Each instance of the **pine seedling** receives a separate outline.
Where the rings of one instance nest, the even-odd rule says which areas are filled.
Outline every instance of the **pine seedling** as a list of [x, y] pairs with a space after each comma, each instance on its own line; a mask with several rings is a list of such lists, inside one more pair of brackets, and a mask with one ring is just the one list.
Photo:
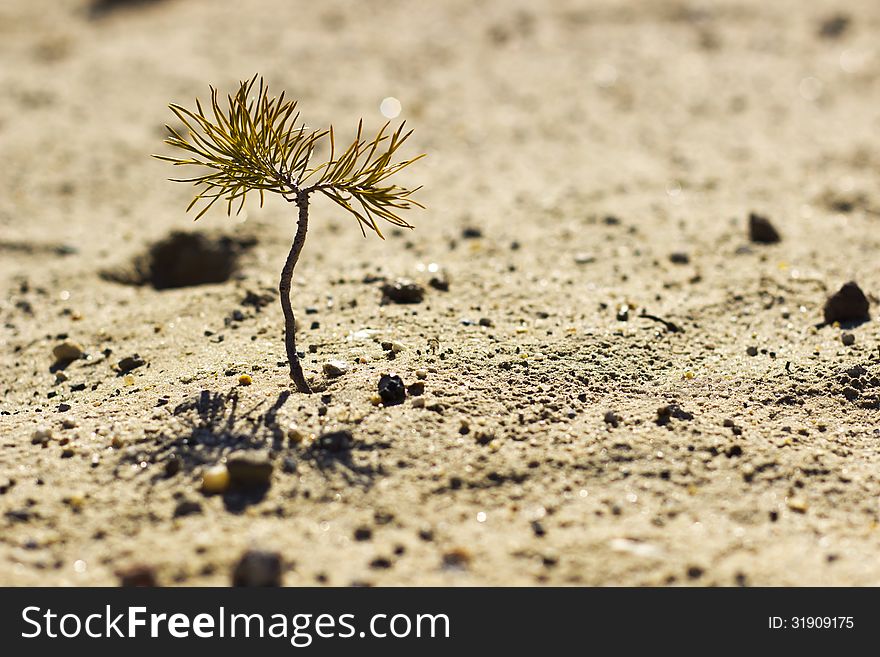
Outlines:
[[[164, 142], [186, 152], [183, 157], [154, 156], [178, 166], [201, 166], [206, 172], [191, 178], [175, 178], [170, 180], [193, 184], [199, 191], [186, 210], [198, 209], [196, 221], [220, 200], [229, 215], [242, 211], [248, 192], [258, 192], [262, 206], [266, 192], [275, 193], [298, 207], [297, 229], [280, 277], [279, 292], [285, 323], [285, 343], [292, 381], [300, 392], [311, 393], [296, 351], [295, 320], [290, 297], [292, 275], [305, 242], [308, 226], [310, 196], [318, 191], [356, 218], [364, 237], [369, 230], [383, 238], [379, 225], [384, 221], [399, 227], [412, 228], [400, 215], [401, 211], [422, 206], [411, 197], [420, 188], [409, 188], [387, 183], [389, 178], [425, 155], [394, 162], [394, 156], [413, 131], [404, 132], [404, 124], [392, 132], [387, 122], [372, 138], [364, 137], [362, 120], [358, 125], [355, 138], [346, 148], [337, 150], [334, 129], [312, 129], [301, 123], [296, 101], [285, 100], [285, 93], [273, 98], [262, 77], [255, 76], [248, 81], [241, 81], [239, 91], [222, 102], [212, 86], [208, 113], [197, 98], [194, 111], [175, 104], [168, 106], [186, 129], [180, 131], [167, 125], [168, 136]], [[329, 155], [316, 165], [311, 161], [316, 148], [329, 141]]]

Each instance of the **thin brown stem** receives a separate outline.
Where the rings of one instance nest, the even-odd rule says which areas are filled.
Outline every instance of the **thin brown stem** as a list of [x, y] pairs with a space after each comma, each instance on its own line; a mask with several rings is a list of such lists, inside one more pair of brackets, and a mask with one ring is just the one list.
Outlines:
[[299, 211], [298, 215], [297, 230], [289, 253], [282, 271], [279, 287], [280, 298], [285, 321], [285, 343], [290, 369], [290, 376], [299, 392], [308, 394], [312, 392], [303, 372], [296, 349], [295, 334], [296, 325], [290, 298], [292, 275], [305, 242], [308, 226], [308, 193], [298, 192], [295, 201]]

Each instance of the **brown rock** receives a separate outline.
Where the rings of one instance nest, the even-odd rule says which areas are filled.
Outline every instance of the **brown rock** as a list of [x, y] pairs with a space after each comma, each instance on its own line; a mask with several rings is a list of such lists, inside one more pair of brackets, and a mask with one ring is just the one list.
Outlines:
[[870, 319], [869, 312], [869, 301], [859, 286], [855, 282], [851, 281], [846, 283], [835, 293], [828, 298], [824, 307], [824, 323], [843, 322], [841, 323], [866, 321]]
[[768, 218], [754, 213], [750, 213], [749, 218], [749, 240], [756, 243], [770, 244], [780, 242], [781, 238], [778, 232]]

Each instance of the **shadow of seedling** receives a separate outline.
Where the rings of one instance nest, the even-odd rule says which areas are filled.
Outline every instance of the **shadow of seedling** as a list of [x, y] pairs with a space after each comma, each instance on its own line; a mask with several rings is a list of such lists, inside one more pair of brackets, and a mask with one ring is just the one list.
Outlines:
[[[262, 401], [249, 408], [242, 408], [237, 388], [226, 393], [204, 390], [194, 398], [176, 406], [171, 413], [185, 428], [172, 437], [165, 434], [159, 435], [148, 457], [141, 453], [128, 456], [127, 461], [136, 462], [146, 459], [161, 466], [153, 482], [185, 474], [193, 477], [233, 453], [246, 461], [244, 467], [256, 471], [266, 467], [272, 474], [280, 471], [290, 474], [296, 471], [298, 462], [308, 462], [326, 478], [339, 474], [347, 484], [369, 488], [375, 477], [382, 474], [382, 468], [357, 464], [352, 453], [386, 448], [388, 444], [359, 444], [348, 429], [326, 432], [306, 446], [293, 444], [287, 438], [286, 432], [278, 423], [277, 415], [292, 394], [288, 391], [281, 392], [273, 403]], [[244, 481], [233, 478], [232, 486], [222, 495], [227, 510], [237, 512], [264, 499], [270, 484], [268, 476], [263, 483], [257, 475]], [[255, 462], [247, 463], [248, 453], [253, 453]]]

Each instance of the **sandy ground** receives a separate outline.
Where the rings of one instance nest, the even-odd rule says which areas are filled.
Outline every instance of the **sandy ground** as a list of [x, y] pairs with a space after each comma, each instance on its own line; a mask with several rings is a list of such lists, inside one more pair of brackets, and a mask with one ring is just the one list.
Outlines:
[[[0, 585], [115, 585], [136, 566], [164, 585], [224, 585], [246, 549], [279, 553], [286, 585], [880, 585], [879, 474], [880, 334], [875, 320], [852, 328], [855, 344], [845, 346], [839, 326], [818, 327], [826, 296], [851, 279], [870, 295], [880, 290], [880, 40], [880, 6], [873, 2], [496, 1], [381, 2], [170, 0], [136, 3], [6, 0], [0, 5], [0, 152]], [[195, 224], [184, 212], [191, 190], [164, 180], [174, 172], [148, 155], [169, 150], [161, 142], [169, 101], [191, 104], [212, 83], [227, 91], [257, 72], [298, 99], [309, 125], [380, 125], [379, 101], [396, 96], [415, 132], [407, 154], [428, 153], [401, 181], [424, 185], [414, 230], [363, 239], [353, 220], [318, 198], [293, 294], [306, 370], [325, 391], [308, 397], [292, 391], [286, 372], [276, 281], [294, 229], [292, 207], [274, 199], [234, 220], [214, 211]], [[226, 282], [158, 290], [148, 283], [150, 247], [178, 229], [214, 236]], [[268, 489], [245, 484], [220, 496], [200, 492], [205, 469], [243, 454], [272, 468]], [[379, 377], [391, 371], [426, 390], [395, 406], [373, 405]], [[382, 304], [382, 284], [410, 277], [425, 287], [421, 304]], [[779, 244], [751, 244], [745, 227], [751, 211], [767, 216], [783, 236]], [[81, 346], [84, 356], [58, 371], [52, 353], [65, 340]], [[348, 373], [325, 381], [322, 364], [346, 360]], [[202, 263], [181, 250], [170, 261], [200, 271]], [[320, 435], [350, 430], [347, 441]]]

